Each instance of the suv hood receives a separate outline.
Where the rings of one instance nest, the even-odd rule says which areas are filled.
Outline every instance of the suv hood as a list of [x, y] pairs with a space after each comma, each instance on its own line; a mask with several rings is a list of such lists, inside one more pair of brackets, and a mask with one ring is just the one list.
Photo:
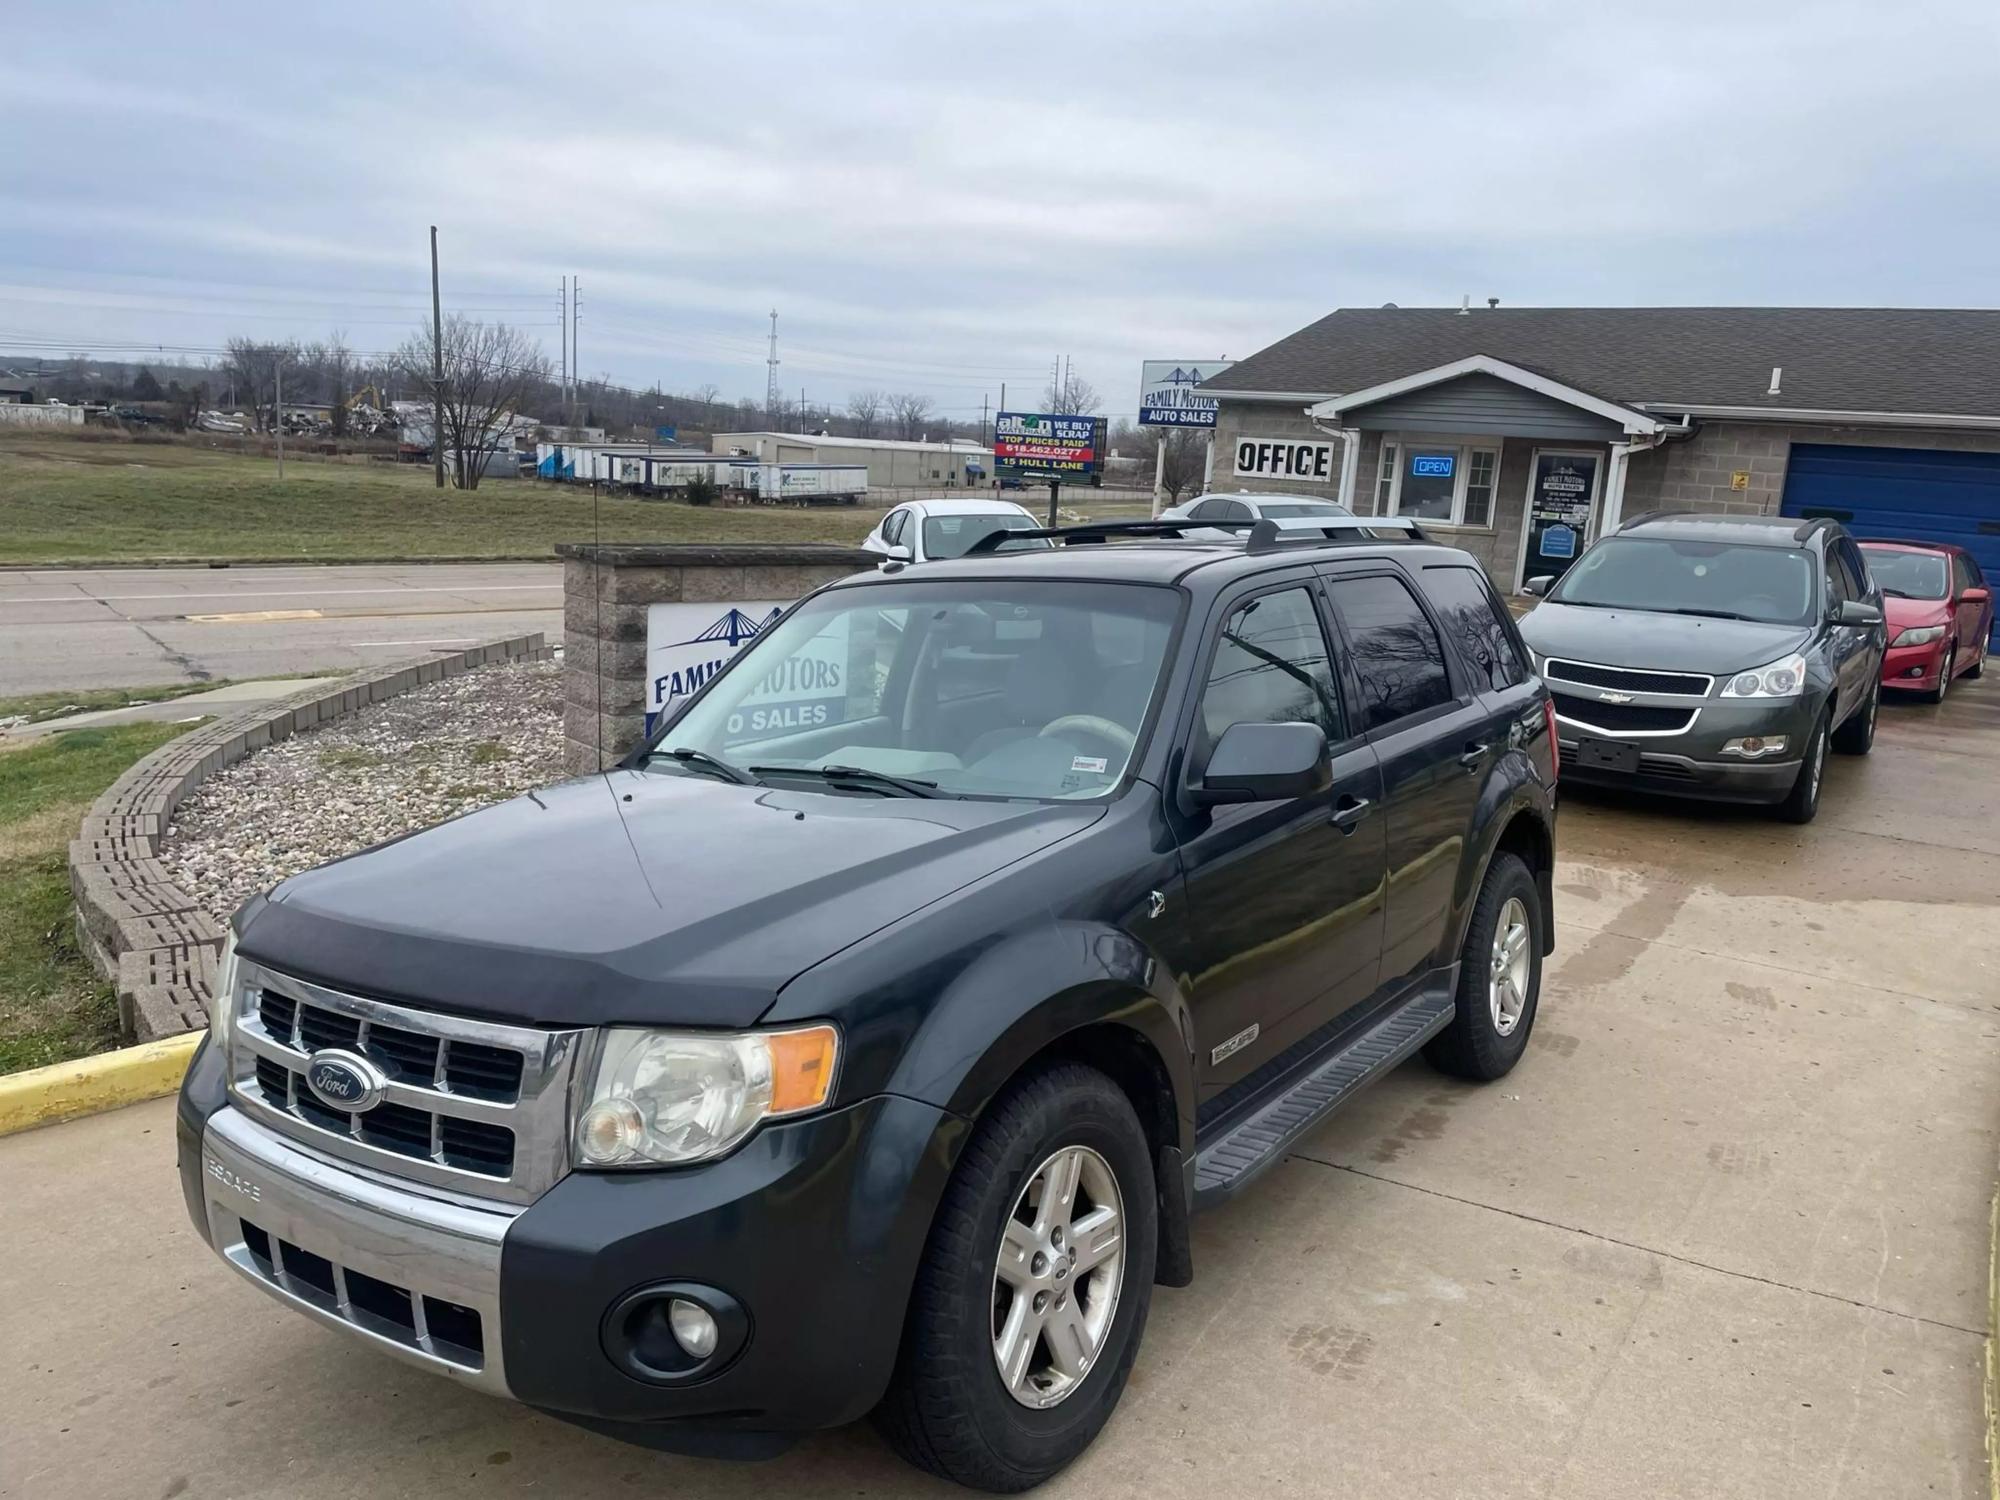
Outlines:
[[832, 954], [932, 902], [1091, 825], [1104, 807], [862, 796], [728, 784], [667, 773], [618, 771], [534, 793], [371, 849], [284, 882], [238, 919], [244, 956], [326, 986], [374, 997], [507, 1021], [559, 1025], [644, 1024], [741, 1027], [754, 1023], [789, 980]]
[[1808, 627], [1708, 618], [1649, 611], [1568, 606], [1544, 600], [1518, 622], [1524, 640], [1538, 655], [1620, 667], [1696, 672], [1719, 675], [1763, 665], [1801, 649], [1812, 636]]

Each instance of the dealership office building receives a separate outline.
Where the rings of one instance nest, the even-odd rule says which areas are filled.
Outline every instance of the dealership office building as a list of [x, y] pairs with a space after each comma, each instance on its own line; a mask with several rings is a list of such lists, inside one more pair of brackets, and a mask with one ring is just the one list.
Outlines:
[[1644, 511], [1673, 509], [1836, 517], [1857, 534], [1949, 541], [1971, 548], [1988, 574], [2000, 576], [2000, 310], [1776, 308], [1343, 308], [1205, 381], [1201, 391], [1219, 400], [1211, 489], [1335, 495], [1359, 514], [1406, 514], [1480, 557], [1503, 588], [1564, 569], [1595, 536]]

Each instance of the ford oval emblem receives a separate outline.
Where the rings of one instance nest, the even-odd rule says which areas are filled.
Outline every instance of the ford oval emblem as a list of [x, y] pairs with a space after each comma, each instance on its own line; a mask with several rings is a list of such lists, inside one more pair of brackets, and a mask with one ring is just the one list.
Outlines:
[[327, 1049], [314, 1052], [307, 1061], [305, 1079], [308, 1089], [319, 1102], [336, 1111], [350, 1113], [370, 1110], [381, 1101], [386, 1080], [373, 1064], [357, 1053], [338, 1049]]

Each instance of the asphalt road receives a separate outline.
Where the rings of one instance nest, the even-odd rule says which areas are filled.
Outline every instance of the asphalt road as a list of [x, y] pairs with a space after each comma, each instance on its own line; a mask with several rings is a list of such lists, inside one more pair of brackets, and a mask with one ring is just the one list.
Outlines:
[[[1820, 819], [1802, 830], [1750, 813], [1567, 794], [1559, 828], [1558, 936], [1529, 1053], [1510, 1077], [1484, 1088], [1448, 1081], [1413, 1061], [1376, 1086], [1230, 1205], [1196, 1220], [1193, 1287], [1159, 1292], [1126, 1399], [1096, 1446], [1041, 1493], [1054, 1497], [1356, 1496], [1560, 1500], [1984, 1496], [1988, 1225], [2000, 1121], [2000, 673], [1937, 708], [1891, 705], [1873, 757], [1831, 761]], [[727, 1466], [629, 1448], [402, 1367], [275, 1304], [209, 1255], [188, 1225], [173, 1164], [172, 1111], [166, 1100], [0, 1141], [0, 1495], [65, 1497], [687, 1495], [962, 1495], [904, 1469], [863, 1426], [816, 1436], [768, 1465]]]
[[0, 696], [41, 691], [117, 687], [353, 669], [440, 649], [460, 648], [476, 640], [540, 630], [559, 640], [562, 606], [560, 564], [387, 565], [0, 571]]

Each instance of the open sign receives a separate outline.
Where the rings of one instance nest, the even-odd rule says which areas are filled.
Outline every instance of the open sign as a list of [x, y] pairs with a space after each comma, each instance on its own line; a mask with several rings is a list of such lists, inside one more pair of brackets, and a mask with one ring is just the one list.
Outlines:
[[1453, 477], [1455, 466], [1455, 454], [1417, 454], [1412, 456], [1410, 470], [1411, 476], [1449, 479]]

